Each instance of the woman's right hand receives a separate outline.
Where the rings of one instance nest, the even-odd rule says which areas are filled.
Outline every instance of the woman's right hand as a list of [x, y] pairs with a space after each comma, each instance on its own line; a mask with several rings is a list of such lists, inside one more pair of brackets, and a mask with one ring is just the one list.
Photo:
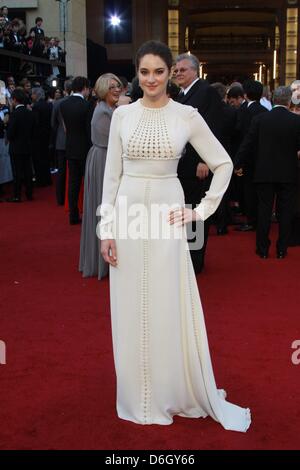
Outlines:
[[117, 259], [116, 244], [114, 239], [107, 239], [105, 240], [101, 240], [101, 253], [105, 261], [115, 267], [117, 266]]

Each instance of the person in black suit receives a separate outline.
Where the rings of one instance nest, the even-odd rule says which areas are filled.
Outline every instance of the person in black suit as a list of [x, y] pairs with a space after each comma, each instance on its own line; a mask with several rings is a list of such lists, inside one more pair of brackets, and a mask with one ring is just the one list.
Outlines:
[[31, 111], [28, 110], [25, 105], [26, 100], [26, 96], [23, 90], [18, 88], [13, 91], [11, 96], [14, 109], [10, 117], [7, 129], [7, 136], [9, 143], [9, 151], [11, 156], [14, 178], [14, 195], [10, 202], [21, 202], [21, 197], [22, 177], [24, 177], [26, 196], [28, 200], [32, 200], [32, 177], [31, 154], [31, 142], [34, 124], [34, 119]]
[[[192, 106], [198, 110], [216, 137], [221, 141], [222, 133], [222, 106], [221, 99], [216, 91], [206, 81], [199, 79], [199, 61], [195, 56], [187, 54], [181, 54], [176, 58], [175, 74], [177, 84], [182, 88], [177, 99], [180, 103]], [[179, 161], [178, 170], [178, 177], [182, 185], [185, 197], [185, 203], [190, 205], [194, 208], [199, 204], [209, 187], [211, 179], [207, 165], [203, 162], [198, 154], [190, 144], [185, 147], [185, 152]], [[191, 256], [195, 272], [197, 273], [201, 272], [203, 268], [209, 228], [209, 220], [206, 220], [204, 227], [203, 245], [201, 249], [193, 249], [193, 245], [190, 242], [191, 252]]]
[[[218, 93], [222, 101], [223, 119], [223, 124], [221, 142], [228, 154], [233, 160], [233, 154], [234, 142], [236, 130], [237, 110], [226, 102], [226, 94], [227, 88], [222, 82], [216, 82], [211, 85]], [[229, 199], [233, 177], [232, 177], [230, 185], [223, 196], [222, 200], [216, 212], [214, 217], [217, 228], [217, 235], [224, 235], [228, 233], [227, 226], [231, 218], [229, 206]]]
[[[247, 105], [240, 108], [238, 113], [237, 124], [238, 138], [241, 144], [250, 129], [252, 119], [259, 114], [269, 112], [266, 108], [259, 103], [263, 92], [263, 85], [258, 81], [252, 80], [248, 80], [244, 82], [243, 86], [247, 102]], [[257, 204], [258, 204], [256, 192], [253, 183], [253, 167], [251, 167], [251, 159], [248, 164], [249, 166], [243, 177], [243, 188], [245, 208], [247, 222], [236, 229], [243, 232], [255, 230], [257, 219]]]
[[263, 258], [267, 258], [270, 244], [269, 235], [272, 211], [275, 195], [277, 199], [277, 204], [279, 228], [279, 233], [276, 246], [278, 259], [286, 257], [292, 218], [295, 210], [298, 156], [298, 152], [300, 148], [300, 117], [289, 111], [292, 94], [290, 87], [280, 86], [274, 92], [274, 107], [272, 111], [260, 114], [252, 120], [251, 127], [238, 152], [235, 165], [236, 171], [247, 171], [249, 161], [253, 160], [253, 175], [258, 197], [258, 219], [256, 235], [256, 253]]
[[19, 33], [20, 24], [18, 20], [16, 19], [11, 22], [11, 30], [8, 36], [6, 36], [4, 42], [5, 42], [5, 46], [6, 48], [15, 52], [19, 52], [19, 53], [23, 52], [24, 45], [22, 41], [22, 39]]
[[33, 27], [30, 29], [29, 36], [33, 31], [35, 34], [36, 41], [37, 40], [41, 40], [45, 38], [45, 34], [43, 29], [42, 28], [43, 20], [41, 17], [37, 17], [35, 20], [35, 27]]
[[242, 85], [233, 85], [235, 86], [230, 86], [230, 87], [227, 93], [227, 103], [234, 108], [238, 110], [246, 101], [244, 97], [244, 91], [242, 87]]
[[[244, 96], [245, 94], [241, 84], [237, 85], [231, 85], [227, 93], [227, 102], [232, 108], [236, 110], [236, 123], [235, 128], [234, 135], [231, 142], [231, 155], [233, 162], [241, 142], [241, 135], [239, 129], [239, 123], [244, 110], [247, 106], [248, 102], [246, 100]], [[235, 223], [235, 215], [240, 214], [244, 211], [244, 199], [243, 178], [238, 177], [237, 175], [233, 173], [230, 188], [230, 197], [233, 204], [231, 207], [231, 218], [233, 223]]]
[[50, 141], [51, 121], [52, 105], [45, 100], [45, 91], [40, 87], [34, 87], [32, 90], [32, 101], [33, 103], [32, 110], [35, 120], [35, 126], [33, 140], [33, 159], [36, 181], [36, 186], [43, 187], [48, 186], [52, 184], [50, 169], [50, 164], [49, 147]]
[[51, 124], [53, 131], [55, 135], [55, 147], [58, 165], [58, 172], [56, 178], [56, 199], [58, 205], [64, 205], [65, 197], [66, 175], [66, 134], [63, 125], [63, 121], [60, 108], [61, 104], [65, 102], [69, 97], [71, 93], [72, 89], [72, 80], [66, 80], [64, 84], [64, 98], [53, 102], [53, 106], [51, 120]]
[[91, 145], [90, 128], [91, 114], [89, 105], [86, 99], [89, 95], [89, 83], [86, 77], [75, 77], [72, 84], [73, 92], [69, 99], [60, 104], [60, 108], [66, 132], [66, 157], [68, 161], [69, 177], [68, 195], [70, 215], [70, 224], [72, 225], [80, 223], [78, 204], [78, 200], [82, 178], [84, 174], [86, 158], [88, 151]]

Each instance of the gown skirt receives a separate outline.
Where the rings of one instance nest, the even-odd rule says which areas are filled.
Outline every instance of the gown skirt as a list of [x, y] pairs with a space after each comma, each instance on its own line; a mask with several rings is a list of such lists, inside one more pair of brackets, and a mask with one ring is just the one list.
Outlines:
[[[140, 424], [156, 424], [167, 425], [172, 423], [174, 415], [193, 418], [209, 416], [222, 424], [225, 429], [246, 432], [251, 422], [249, 410], [227, 402], [225, 390], [217, 390], [211, 362], [204, 318], [196, 280], [187, 243], [185, 228], [171, 227], [166, 220], [171, 206], [184, 207], [184, 194], [176, 173], [176, 162], [128, 162], [124, 161], [124, 169], [115, 203], [114, 228], [117, 250], [118, 266], [110, 268], [110, 287], [114, 357], [117, 379], [117, 411], [119, 417]], [[162, 210], [156, 211], [157, 205]], [[170, 236], [165, 237], [168, 230]]]
[[79, 270], [84, 277], [98, 276], [99, 280], [108, 275], [108, 265], [104, 260], [100, 252], [100, 241], [97, 237], [96, 232], [96, 227], [100, 218], [96, 214], [98, 206], [102, 203], [103, 177], [105, 167], [107, 147], [102, 147], [94, 144], [88, 153], [85, 170], [83, 208], [83, 215], [81, 236], [80, 245]]
[[0, 138], [0, 184], [3, 184], [9, 182], [13, 180], [13, 175], [10, 156], [9, 153], [9, 146], [5, 143], [5, 139], [4, 138]]

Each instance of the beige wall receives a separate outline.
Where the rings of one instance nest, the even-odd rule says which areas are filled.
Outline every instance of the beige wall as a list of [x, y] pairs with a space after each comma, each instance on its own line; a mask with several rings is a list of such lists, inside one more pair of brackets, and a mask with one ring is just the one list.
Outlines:
[[68, 7], [68, 18], [69, 30], [67, 34], [67, 45], [66, 49], [67, 53], [67, 75], [80, 75], [87, 76], [87, 62], [86, 39], [86, 0], [70, 0]]
[[27, 11], [26, 16], [27, 32], [31, 27], [35, 26], [35, 18], [40, 15], [43, 19], [43, 28], [45, 32], [46, 36], [56, 36], [62, 39], [61, 31], [60, 33], [59, 28], [59, 3], [55, 1], [53, 2], [46, 0], [38, 0], [38, 8], [31, 10], [31, 9]]
[[104, 41], [104, 28], [103, 5], [103, 0], [86, 0], [86, 11], [87, 33], [87, 37], [91, 40], [98, 44], [103, 45]]

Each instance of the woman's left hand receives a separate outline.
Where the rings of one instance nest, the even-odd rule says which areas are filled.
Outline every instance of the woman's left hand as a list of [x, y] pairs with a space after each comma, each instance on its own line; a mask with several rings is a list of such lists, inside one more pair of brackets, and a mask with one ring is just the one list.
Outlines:
[[179, 208], [177, 209], [171, 210], [169, 214], [168, 221], [170, 225], [174, 225], [177, 227], [179, 227], [189, 223], [193, 221], [200, 220], [200, 216], [193, 210], [188, 208]]

